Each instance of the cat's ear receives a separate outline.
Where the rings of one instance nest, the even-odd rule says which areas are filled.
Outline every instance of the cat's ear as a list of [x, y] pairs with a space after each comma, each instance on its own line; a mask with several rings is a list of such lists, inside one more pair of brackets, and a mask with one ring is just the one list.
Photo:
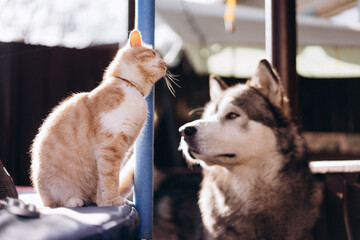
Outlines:
[[139, 31], [135, 29], [136, 30], [133, 30], [130, 34], [130, 38], [129, 36], [130, 42], [130, 46], [133, 47], [138, 47], [142, 46], [142, 42], [141, 35]]
[[228, 88], [227, 84], [219, 77], [212, 75], [210, 75], [209, 79], [210, 97], [213, 101], [215, 99], [222, 94], [222, 92]]

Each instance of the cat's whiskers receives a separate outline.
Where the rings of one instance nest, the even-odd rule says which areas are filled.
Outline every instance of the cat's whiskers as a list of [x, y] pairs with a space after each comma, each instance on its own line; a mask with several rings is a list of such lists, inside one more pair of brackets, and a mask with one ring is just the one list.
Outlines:
[[174, 97], [176, 96], [175, 94], [175, 90], [173, 86], [172, 87], [172, 83], [178, 87], [181, 88], [181, 86], [177, 83], [175, 82], [180, 80], [176, 79], [177, 75], [174, 75], [167, 70], [166, 73], [166, 75], [164, 77], [166, 84], [169, 90]]
[[[129, 151], [144, 127], [148, 111], [144, 97], [148, 95], [154, 85], [166, 72], [166, 64], [161, 59], [160, 55], [155, 52], [150, 45], [142, 44], [140, 33], [135, 29], [130, 35], [128, 43], [118, 51], [116, 55], [105, 71], [103, 79], [97, 87], [90, 91], [75, 94], [63, 101], [51, 112], [42, 125], [32, 144], [31, 151], [31, 179], [42, 200], [45, 207], [80, 207], [86, 204], [95, 203], [99, 206], [119, 206], [125, 204], [124, 197], [126, 193], [121, 190], [131, 190], [133, 179], [133, 170], [124, 166]], [[119, 181], [119, 171], [123, 176], [127, 176]], [[166, 82], [175, 81], [170, 75]], [[174, 89], [170, 87], [173, 94]]]

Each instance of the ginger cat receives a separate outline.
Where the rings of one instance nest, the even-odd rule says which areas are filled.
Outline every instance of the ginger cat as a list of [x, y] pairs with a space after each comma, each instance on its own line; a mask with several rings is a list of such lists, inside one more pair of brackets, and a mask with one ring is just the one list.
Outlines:
[[158, 80], [166, 75], [166, 64], [161, 58], [151, 47], [141, 42], [140, 33], [135, 29], [130, 35], [130, 39], [125, 47], [119, 50], [115, 58], [109, 65], [99, 86], [89, 92], [75, 94], [62, 102], [50, 113], [39, 130], [31, 148], [31, 175], [34, 187], [39, 193], [44, 205], [52, 207], [58, 206], [77, 207], [94, 202], [99, 206], [111, 206], [124, 204], [124, 198], [120, 196], [119, 187], [119, 172], [126, 156], [127, 151], [131, 149], [143, 126], [147, 115], [147, 105], [144, 97], [148, 95], [152, 87]]

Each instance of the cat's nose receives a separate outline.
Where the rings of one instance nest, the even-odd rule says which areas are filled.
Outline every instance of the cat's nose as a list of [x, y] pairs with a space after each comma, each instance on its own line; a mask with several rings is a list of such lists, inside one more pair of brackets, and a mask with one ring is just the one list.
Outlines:
[[164, 61], [160, 61], [159, 65], [161, 65], [159, 66], [166, 69], [167, 67], [165, 62]]

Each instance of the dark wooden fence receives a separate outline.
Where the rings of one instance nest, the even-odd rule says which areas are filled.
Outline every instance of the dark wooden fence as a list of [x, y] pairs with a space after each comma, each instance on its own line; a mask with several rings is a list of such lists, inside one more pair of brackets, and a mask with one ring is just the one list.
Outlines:
[[360, 133], [360, 78], [340, 79], [313, 79], [300, 77], [299, 82], [299, 96], [301, 119], [301, 123], [305, 131], [333, 132]]

